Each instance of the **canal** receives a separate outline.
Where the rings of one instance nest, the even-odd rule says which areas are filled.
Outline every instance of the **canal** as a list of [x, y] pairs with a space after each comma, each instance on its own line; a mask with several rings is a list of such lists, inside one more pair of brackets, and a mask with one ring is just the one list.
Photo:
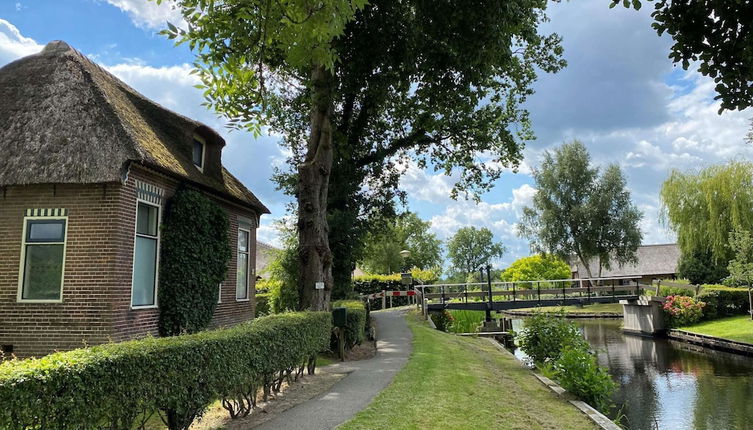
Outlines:
[[[613, 398], [616, 408], [612, 412], [611, 419], [621, 415], [621, 422], [626, 428], [634, 430], [669, 429], [753, 429], [753, 358], [711, 350], [679, 342], [623, 334], [621, 330], [621, 320], [585, 320], [575, 320], [582, 330], [585, 337], [598, 354], [599, 364], [606, 366], [619, 387]], [[515, 320], [514, 325], [518, 330], [522, 324], [522, 320]], [[523, 357], [522, 351], [515, 351], [518, 357]]]

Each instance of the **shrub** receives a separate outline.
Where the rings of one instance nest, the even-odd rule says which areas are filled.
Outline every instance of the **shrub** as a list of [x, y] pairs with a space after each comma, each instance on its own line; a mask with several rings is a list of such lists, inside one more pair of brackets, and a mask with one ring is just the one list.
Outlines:
[[728, 275], [726, 263], [715, 261], [710, 251], [696, 251], [691, 253], [682, 252], [678, 266], [678, 274], [683, 278], [688, 279], [691, 284], [709, 284], [718, 283]]
[[454, 321], [453, 315], [447, 310], [443, 310], [438, 312], [430, 312], [430, 316], [435, 325], [438, 330], [446, 332], [450, 328]]
[[516, 333], [516, 340], [519, 346], [533, 362], [539, 364], [557, 360], [566, 346], [587, 348], [587, 344], [576, 325], [566, 320], [563, 313], [553, 313], [536, 312], [531, 316], [525, 319], [523, 331]]
[[667, 296], [663, 308], [664, 312], [668, 319], [670, 327], [678, 327], [692, 324], [699, 321], [703, 315], [703, 309], [706, 304], [702, 301], [697, 301], [691, 297], [676, 295], [674, 296]]
[[155, 411], [159, 411], [171, 429], [186, 429], [213, 400], [220, 399], [233, 417], [247, 414], [255, 403], [257, 389], [263, 388], [265, 394], [279, 389], [284, 379], [298, 378], [306, 367], [312, 373], [316, 353], [326, 349], [331, 331], [331, 314], [324, 312], [303, 312], [264, 317], [230, 328], [174, 337], [154, 338], [104, 345], [53, 354], [38, 359], [12, 360], [0, 364], [0, 429], [129, 429]]
[[[343, 307], [347, 308], [346, 327], [346, 348], [351, 349], [356, 345], [360, 345], [364, 341], [368, 324], [368, 313], [362, 301], [358, 300], [344, 300], [331, 303], [333, 308], [339, 307]], [[336, 346], [336, 338], [333, 336], [332, 340]]]
[[606, 369], [598, 365], [596, 357], [590, 353], [587, 347], [565, 346], [559, 357], [553, 364], [554, 379], [565, 389], [602, 412], [606, 412], [612, 406], [611, 397], [617, 386], [608, 373]]
[[695, 288], [688, 286], [689, 287], [666, 286], [660, 286], [660, 294], [665, 297], [672, 296], [680, 296], [695, 297]]
[[748, 296], [748, 292], [746, 288], [741, 288], [729, 287], [718, 285], [704, 285], [697, 298], [699, 300], [703, 300], [706, 304], [703, 313], [704, 318], [709, 319], [741, 314], [747, 314], [749, 307]]
[[231, 256], [231, 251], [228, 237], [229, 225], [227, 215], [218, 205], [199, 192], [183, 188], [178, 190], [169, 202], [161, 230], [161, 248], [159, 274], [160, 285], [158, 290], [159, 310], [159, 331], [161, 335], [174, 335], [186, 333], [194, 333], [204, 329], [209, 325], [218, 301], [218, 286], [225, 278]]
[[270, 301], [270, 293], [258, 293], [255, 295], [256, 307], [256, 312], [255, 314], [257, 317], [271, 314]]

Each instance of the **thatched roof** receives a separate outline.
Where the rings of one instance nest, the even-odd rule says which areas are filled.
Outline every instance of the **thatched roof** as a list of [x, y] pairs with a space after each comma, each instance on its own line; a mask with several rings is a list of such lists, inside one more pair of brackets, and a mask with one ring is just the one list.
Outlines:
[[[627, 264], [621, 267], [616, 264], [609, 270], [605, 269], [602, 270], [602, 277], [617, 277], [646, 276], [675, 275], [677, 272], [677, 268], [680, 256], [680, 251], [677, 244], [662, 244], [658, 245], [648, 245], [640, 246], [637, 250], [637, 254], [638, 262], [634, 264]], [[571, 270], [578, 273], [579, 277], [583, 278], [587, 277], [587, 272], [584, 268], [580, 270], [582, 265], [575, 257], [571, 261]], [[590, 263], [591, 272], [594, 277], [598, 276], [598, 258]]]
[[209, 127], [171, 111], [148, 99], [62, 41], [52, 41], [40, 53], [25, 57], [0, 68], [0, 152], [0, 186], [11, 185], [62, 183], [103, 183], [124, 181], [130, 164], [137, 163], [189, 182], [250, 207], [260, 214], [270, 212], [242, 183], [217, 162], [217, 170], [201, 172], [191, 161], [192, 139], [197, 133], [210, 145], [216, 145], [219, 155], [224, 139]]

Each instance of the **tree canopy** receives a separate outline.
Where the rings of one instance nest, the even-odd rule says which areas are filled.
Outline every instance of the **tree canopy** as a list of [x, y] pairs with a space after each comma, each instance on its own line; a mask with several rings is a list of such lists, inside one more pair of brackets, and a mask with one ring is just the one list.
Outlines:
[[[415, 213], [406, 212], [388, 221], [385, 225], [369, 233], [367, 237], [362, 264], [364, 270], [370, 273], [381, 274], [390, 274], [402, 271], [405, 268], [417, 268], [423, 270], [434, 269], [442, 266], [442, 242], [430, 231], [431, 223], [421, 220]], [[404, 260], [399, 253], [404, 250], [410, 251], [410, 256]]]
[[682, 172], [674, 169], [662, 186], [660, 194], [664, 222], [677, 234], [678, 244], [684, 257], [700, 253], [710, 253], [712, 260], [724, 266], [733, 257], [733, 251], [728, 247], [731, 232], [736, 229], [749, 230], [753, 229], [753, 163], [736, 161], [725, 164], [711, 166], [701, 170]]
[[500, 258], [504, 255], [505, 249], [501, 242], [494, 242], [494, 237], [492, 232], [488, 228], [464, 227], [456, 232], [449, 240], [447, 245], [448, 255], [451, 261], [453, 272], [466, 276], [474, 273], [489, 264], [491, 264], [493, 259]]
[[547, 254], [537, 254], [530, 256], [521, 258], [517, 260], [501, 273], [501, 280], [509, 282], [536, 280], [551, 280], [568, 279], [571, 275], [571, 270], [569, 265], [564, 261], [556, 256]]
[[525, 207], [519, 229], [521, 235], [530, 239], [534, 250], [554, 254], [566, 259], [576, 256], [584, 267], [589, 277], [594, 277], [590, 269], [590, 263], [597, 258], [600, 278], [602, 268], [610, 268], [614, 262], [620, 265], [636, 260], [636, 251], [642, 240], [642, 234], [638, 224], [642, 215], [632, 201], [620, 168], [615, 164], [607, 166], [601, 174], [599, 168], [591, 165], [590, 156], [585, 146], [578, 141], [564, 144], [552, 152], [546, 151], [541, 166], [533, 171], [533, 176], [538, 190], [533, 199], [533, 207]]
[[[721, 0], [656, 0], [654, 4], [654, 10], [651, 15], [655, 21], [652, 25], [659, 35], [666, 33], [670, 35], [674, 42], [668, 55], [675, 63], [679, 63], [686, 70], [697, 64], [699, 73], [712, 78], [716, 85], [717, 99], [721, 100], [720, 114], [723, 110], [742, 110], [753, 105], [753, 13], [753, 3], [748, 0], [741, 1]], [[638, 0], [622, 0], [623, 6], [640, 9], [642, 2]], [[612, 0], [611, 7], [618, 5], [621, 0]]]

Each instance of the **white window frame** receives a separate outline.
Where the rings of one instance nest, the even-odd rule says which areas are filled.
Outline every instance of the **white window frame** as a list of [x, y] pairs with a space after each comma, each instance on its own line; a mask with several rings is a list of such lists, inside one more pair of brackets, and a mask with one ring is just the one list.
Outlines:
[[221, 304], [222, 302], [222, 296], [221, 298], [223, 282], [220, 282], [219, 284], [218, 295], [218, 299], [217, 304]]
[[202, 145], [202, 150], [201, 165], [196, 164], [193, 159], [193, 140], [191, 149], [192, 151], [191, 160], [193, 165], [199, 169], [203, 173], [205, 164], [206, 166], [206, 141], [202, 137], [198, 135], [193, 136], [194, 141], [198, 142]]
[[[130, 307], [133, 310], [148, 309], [153, 309], [158, 308], [159, 267], [160, 261], [160, 252], [161, 240], [160, 229], [162, 222], [162, 206], [146, 200], [137, 198], [134, 211], [134, 225], [132, 265], [131, 269], [132, 275], [131, 284]], [[148, 305], [134, 305], [133, 300], [135, 268], [136, 246], [136, 237], [140, 235], [137, 233], [138, 223], [138, 211], [139, 203], [142, 203], [157, 208], [157, 237], [156, 252], [154, 294], [154, 304]]]
[[236, 240], [236, 283], [235, 287], [236, 301], [239, 302], [245, 302], [250, 301], [250, 285], [251, 277], [255, 275], [251, 271], [251, 245], [252, 237], [251, 230], [248, 228], [238, 226], [239, 236], [241, 231], [248, 233], [248, 251], [246, 251], [247, 256], [248, 254], [246, 273], [247, 273], [246, 286], [246, 298], [238, 298], [238, 292], [237, 285], [238, 281], [237, 277], [239, 256], [241, 254]]
[[[63, 295], [65, 268], [65, 264], [67, 252], [68, 226], [68, 216], [25, 216], [23, 220], [21, 254], [19, 266], [19, 276], [17, 296], [17, 302], [32, 303], [63, 303]], [[60, 288], [60, 294], [58, 299], [23, 299], [24, 278], [25, 264], [26, 263], [27, 233], [28, 221], [41, 220], [45, 221], [64, 220], [63, 256], [62, 260]], [[60, 244], [60, 242], [31, 242], [35, 245], [56, 244]]]

